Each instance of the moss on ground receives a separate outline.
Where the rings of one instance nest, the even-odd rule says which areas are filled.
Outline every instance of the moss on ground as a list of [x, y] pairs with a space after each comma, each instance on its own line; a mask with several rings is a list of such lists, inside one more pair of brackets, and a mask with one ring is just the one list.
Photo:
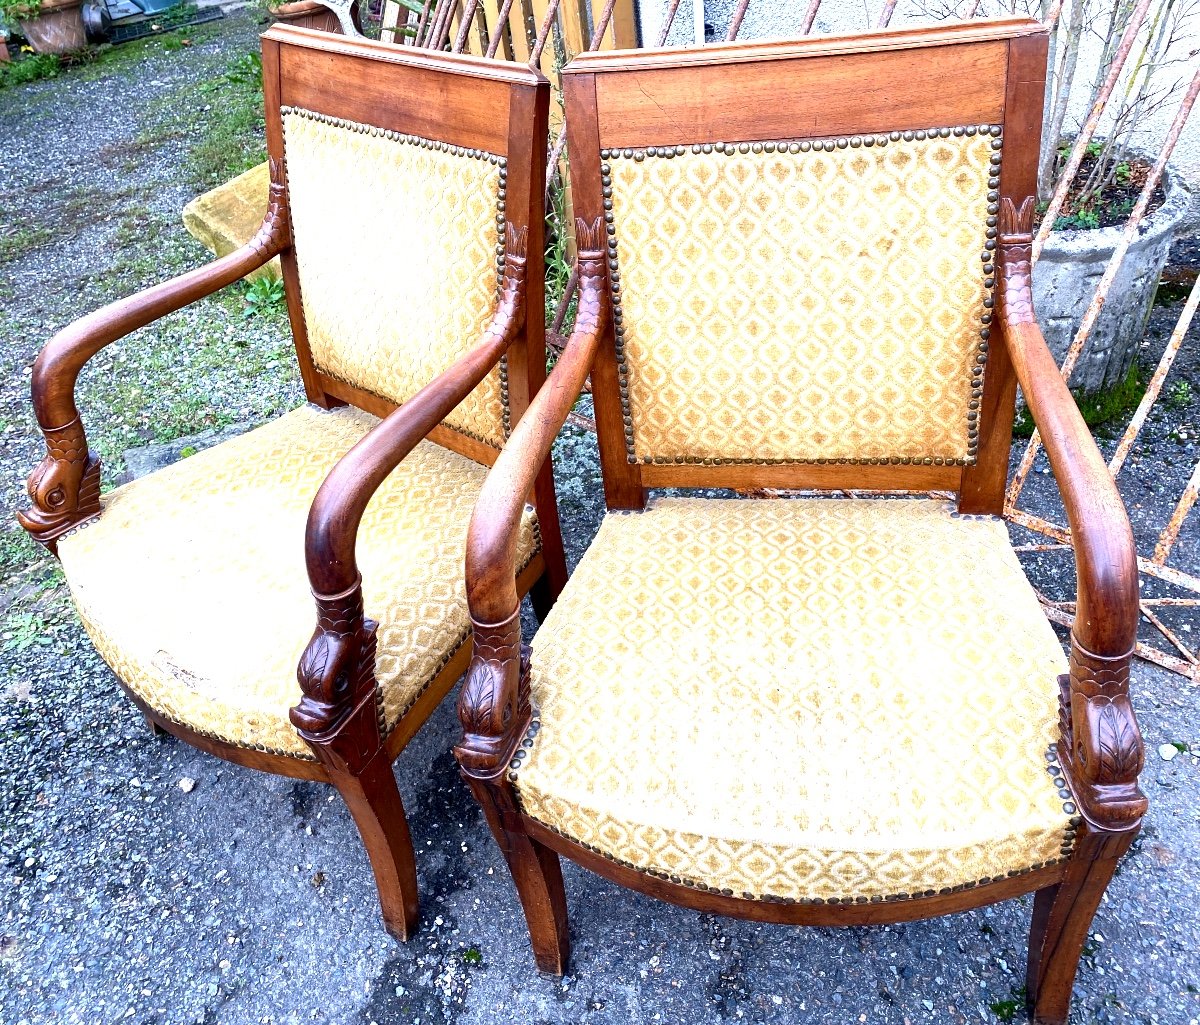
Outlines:
[[[1140, 402], [1148, 383], [1148, 377], [1136, 360], [1123, 379], [1111, 387], [1094, 394], [1087, 394], [1080, 390], [1071, 391], [1077, 406], [1086, 424], [1100, 437], [1109, 437], [1128, 417]], [[1015, 438], [1030, 438], [1035, 428], [1028, 409], [1022, 406], [1017, 411], [1013, 431]]]

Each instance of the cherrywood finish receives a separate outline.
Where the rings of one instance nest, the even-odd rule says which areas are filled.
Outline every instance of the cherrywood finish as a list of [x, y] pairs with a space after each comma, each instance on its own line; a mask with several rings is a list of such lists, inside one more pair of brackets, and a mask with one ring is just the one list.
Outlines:
[[[403, 940], [418, 922], [418, 901], [411, 839], [391, 763], [468, 666], [471, 645], [462, 644], [387, 737], [381, 733], [375, 672], [376, 624], [365, 617], [355, 547], [362, 516], [373, 494], [418, 442], [427, 437], [489, 466], [496, 450], [441, 425], [443, 419], [506, 355], [511, 419], [517, 423], [545, 378], [543, 238], [548, 84], [538, 73], [510, 64], [391, 47], [278, 25], [263, 36], [264, 97], [272, 182], [270, 209], [254, 240], [230, 256], [85, 317], [53, 338], [38, 358], [33, 375], [33, 403], [47, 441], [47, 455], [30, 478], [31, 509], [18, 514], [23, 527], [52, 550], [62, 533], [100, 514], [98, 460], [89, 452], [73, 394], [79, 370], [101, 347], [281, 256], [289, 314], [308, 399], [326, 408], [351, 402], [384, 419], [336, 464], [313, 500], [303, 552], [316, 605], [316, 628], [297, 669], [302, 696], [290, 717], [313, 751], [312, 760], [245, 748], [212, 739], [168, 718], [131, 693], [148, 723], [218, 757], [267, 772], [332, 783], [339, 790], [359, 829], [378, 885], [384, 921], [390, 932]], [[506, 156], [505, 253], [501, 296], [493, 321], [474, 348], [402, 406], [325, 376], [313, 365], [307, 341], [301, 286], [289, 228], [281, 105], [302, 106], [317, 112]], [[543, 547], [514, 581], [514, 592], [522, 595], [536, 586], [537, 605], [544, 611], [567, 579], [549, 463], [534, 470]]]
[[279, 163], [272, 161], [268, 213], [256, 234], [243, 246], [223, 258], [107, 306], [76, 321], [55, 335], [43, 348], [35, 361], [31, 383], [32, 404], [47, 444], [47, 454], [29, 477], [27, 488], [32, 507], [17, 513], [18, 522], [38, 541], [55, 552], [57, 539], [65, 532], [99, 515], [100, 460], [88, 448], [85, 431], [74, 398], [76, 381], [84, 364], [104, 347], [168, 314], [224, 287], [265, 264], [291, 243]]
[[[964, 513], [999, 515], [1003, 514], [1017, 382], [1002, 335], [1004, 326], [994, 315], [980, 414], [980, 437], [976, 464], [964, 468], [958, 508]], [[1005, 88], [1005, 122], [1020, 128], [1006, 135], [1000, 176], [1002, 197], [1025, 197], [1036, 193], [1037, 167], [1041, 138], [1041, 116], [1044, 99], [1048, 41], [1044, 34], [1019, 36], [1011, 40]]]
[[916, 920], [970, 910], [1036, 890], [1040, 893], [1057, 885], [1064, 878], [1064, 866], [1054, 864], [988, 885], [904, 901], [864, 901], [852, 904], [808, 904], [750, 900], [692, 888], [642, 872], [590, 850], [528, 817], [521, 817], [519, 825], [541, 844], [612, 882], [674, 904], [703, 912], [754, 921], [811, 926], [874, 925]]
[[[455, 753], [513, 872], [540, 968], [564, 971], [567, 954], [566, 910], [556, 852], [628, 888], [700, 910], [765, 921], [820, 925], [897, 922], [960, 911], [1029, 892], [1038, 893], [1031, 935], [1030, 999], [1036, 1021], [1063, 1023], [1081, 944], [1117, 858], [1135, 835], [1146, 804], [1136, 785], [1143, 747], [1128, 699], [1128, 667], [1138, 615], [1136, 566], [1129, 524], [1112, 480], [1036, 328], [1029, 285], [1029, 230], [1046, 64], [1047, 34], [1035, 21], [1011, 20], [859, 36], [581, 56], [563, 71], [582, 276], [579, 320], [559, 363], [490, 472], [470, 526], [466, 570], [476, 649], [458, 707], [464, 735]], [[896, 900], [814, 904], [750, 900], [677, 884], [623, 865], [556, 833], [522, 813], [506, 769], [531, 720], [528, 649], [522, 645], [513, 576], [519, 510], [581, 388], [590, 366], [607, 507], [641, 509], [648, 487], [790, 487], [957, 491], [961, 511], [998, 514], [1003, 508], [1016, 385], [1022, 386], [1063, 492], [1076, 545], [1080, 611], [1072, 640], [1070, 676], [1061, 679], [1063, 730], [1057, 755], [1080, 814], [1071, 821], [1077, 840], [1063, 860], [969, 888]], [[979, 410], [979, 447], [972, 466], [631, 464], [626, 455], [606, 266], [601, 149], [817, 137], [983, 123], [1005, 125], [1000, 189], [989, 223], [996, 241], [996, 293], [988, 331], [989, 356]]]

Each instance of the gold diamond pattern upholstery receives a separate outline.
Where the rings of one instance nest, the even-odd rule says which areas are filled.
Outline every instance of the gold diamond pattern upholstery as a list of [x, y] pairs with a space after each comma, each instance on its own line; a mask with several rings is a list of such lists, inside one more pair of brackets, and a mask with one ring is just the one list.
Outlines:
[[[101, 656], [135, 694], [169, 719], [227, 743], [312, 759], [312, 751], [291, 726], [287, 712], [300, 698], [296, 664], [317, 622], [305, 568], [304, 536], [307, 513], [318, 488], [336, 461], [379, 421], [351, 407], [327, 412], [306, 405], [248, 433], [106, 494], [101, 517], [60, 540], [58, 552], [79, 613]], [[429, 442], [421, 442], [375, 493], [363, 519], [356, 544], [367, 615], [379, 622], [376, 668], [384, 726], [389, 732], [470, 634], [462, 570], [467, 524], [487, 468]], [[533, 511], [527, 511], [520, 530], [519, 563], [525, 565], [538, 548]]]
[[[473, 155], [426, 140], [418, 140], [286, 107], [283, 122], [290, 213], [309, 346], [315, 366], [329, 375], [400, 404], [480, 342], [495, 311], [498, 297], [497, 245], [500, 238], [497, 217], [503, 210], [501, 160], [486, 154]], [[498, 448], [504, 441], [502, 371], [497, 367], [446, 419], [447, 426]], [[403, 187], [381, 192], [379, 182], [400, 182]]]
[[983, 260], [994, 137], [987, 125], [851, 141], [712, 146], [608, 153], [619, 276], [618, 293], [629, 456], [638, 462], [745, 461], [922, 461], [965, 463], [974, 458], [968, 406], [979, 377], [986, 288]]
[[1058, 737], [1056, 675], [1067, 671], [1063, 652], [1020, 569], [1001, 521], [953, 516], [950, 507], [934, 500], [765, 500], [659, 499], [641, 513], [610, 513], [533, 643], [532, 694], [540, 728], [513, 778], [524, 812], [563, 834], [642, 871], [747, 897], [826, 901], [893, 898], [958, 887], [1021, 872], [1063, 858], [1070, 818], [1042, 756]]

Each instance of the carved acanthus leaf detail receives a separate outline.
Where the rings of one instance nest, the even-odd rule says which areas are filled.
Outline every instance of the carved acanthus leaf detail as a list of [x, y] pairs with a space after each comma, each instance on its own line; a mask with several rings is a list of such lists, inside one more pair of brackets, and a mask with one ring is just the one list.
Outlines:
[[478, 777], [494, 775], [502, 770], [524, 730], [530, 716], [530, 705], [527, 657], [522, 658], [519, 611], [500, 624], [474, 624], [474, 645], [472, 661], [460, 695], [458, 711], [464, 734], [455, 751], [464, 770]]
[[605, 231], [602, 217], [597, 217], [590, 224], [582, 218], [576, 218], [575, 224], [577, 249], [580, 253], [587, 252], [598, 252], [602, 254], [605, 247]]
[[1018, 210], [1007, 196], [1001, 200], [998, 223], [999, 273], [997, 284], [998, 303], [1004, 320], [1010, 323], [1035, 323], [1031, 285], [1032, 225], [1034, 210], [1034, 197], [1027, 197]]
[[318, 618], [316, 630], [300, 658], [297, 675], [303, 695], [299, 704], [291, 709], [290, 718], [299, 731], [317, 738], [338, 726], [360, 703], [364, 697], [375, 692], [376, 623], [364, 616], [360, 581], [342, 595], [329, 596], [316, 595]]
[[1144, 813], [1147, 803], [1136, 782], [1144, 763], [1144, 746], [1128, 692], [1129, 668], [1133, 653], [1110, 659], [1088, 651], [1071, 636], [1069, 692], [1063, 732], [1064, 765], [1085, 816], [1100, 829], [1115, 830], [1134, 828]]

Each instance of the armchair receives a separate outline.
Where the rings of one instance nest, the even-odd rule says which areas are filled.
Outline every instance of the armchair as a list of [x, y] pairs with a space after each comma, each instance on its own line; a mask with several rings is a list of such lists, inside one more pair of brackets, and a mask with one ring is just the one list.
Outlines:
[[[565, 971], [569, 941], [559, 855], [627, 887], [698, 910], [779, 923], [843, 925], [904, 921], [955, 912], [1034, 892], [1028, 995], [1036, 1021], [1063, 1023], [1083, 940], [1118, 858], [1136, 834], [1146, 803], [1137, 786], [1143, 747], [1127, 690], [1138, 608], [1134, 543], [1120, 498], [1031, 316], [1029, 241], [1048, 37], [1037, 22], [1016, 19], [844, 37], [579, 56], [563, 72], [585, 310], [558, 364], [488, 475], [471, 522], [465, 567], [476, 648], [460, 700], [459, 762], [510, 865], [541, 969]], [[514, 586], [518, 514], [590, 367], [608, 515], [529, 649], [522, 646]], [[1066, 657], [1015, 557], [1002, 518], [1017, 382], [1042, 433], [1071, 518], [1079, 577], [1079, 612]], [[657, 496], [654, 489], [769, 487], [816, 493], [784, 500]]]
[[[385, 926], [403, 940], [417, 923], [418, 902], [412, 844], [391, 764], [462, 673], [469, 659], [469, 626], [461, 567], [469, 514], [489, 465], [545, 377], [541, 256], [548, 83], [538, 73], [514, 64], [393, 47], [277, 25], [262, 37], [272, 203], [261, 229], [248, 245], [221, 260], [83, 318], [48, 342], [34, 367], [33, 401], [48, 453], [29, 481], [30, 506], [19, 522], [59, 557], [82, 620], [100, 652], [151, 725], [229, 761], [285, 776], [330, 782], [341, 792], [359, 828], [376, 877]], [[309, 403], [252, 432], [100, 496], [100, 463], [90, 452], [73, 393], [80, 367], [102, 347], [259, 267], [280, 254], [291, 326]], [[566, 577], [549, 472], [532, 489], [537, 511], [522, 506], [514, 533], [515, 586], [544, 612]]]

